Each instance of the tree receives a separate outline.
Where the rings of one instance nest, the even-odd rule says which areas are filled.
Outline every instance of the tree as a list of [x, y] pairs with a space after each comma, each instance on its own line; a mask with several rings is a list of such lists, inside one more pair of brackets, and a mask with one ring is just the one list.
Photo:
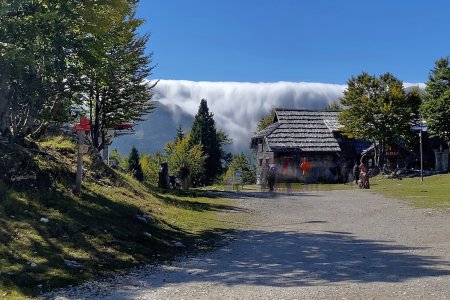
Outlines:
[[135, 17], [137, 0], [90, 0], [83, 1], [65, 0], [11, 0], [0, 6], [0, 132], [15, 135], [24, 135], [30, 133], [38, 136], [50, 122], [59, 123], [70, 121], [71, 106], [76, 105], [85, 108], [92, 121], [91, 138], [95, 147], [100, 151], [108, 142], [107, 129], [118, 123], [140, 121], [144, 115], [154, 108], [150, 101], [154, 84], [148, 84], [146, 79], [151, 73], [151, 56], [143, 54], [149, 35], [140, 36], [136, 30], [144, 21]]
[[272, 124], [276, 114], [274, 108], [272, 108], [271, 112], [267, 115], [262, 117], [259, 121], [257, 126], [256, 133], [266, 128], [270, 125]]
[[176, 142], [170, 142], [167, 144], [165, 149], [169, 166], [169, 172], [174, 175], [178, 176], [182, 180], [188, 176], [190, 177], [193, 184], [198, 185], [195, 181], [202, 177], [205, 172], [205, 164], [207, 157], [204, 153], [200, 144], [195, 144], [190, 147], [190, 136], [189, 136], [181, 140], [177, 140]]
[[220, 137], [218, 135], [213, 117], [213, 113], [210, 113], [207, 104], [207, 100], [202, 99], [192, 127], [189, 143], [190, 148], [200, 144], [203, 152], [206, 156], [205, 165], [205, 170], [204, 174], [199, 174], [199, 178], [195, 178], [195, 181], [200, 185], [206, 185], [211, 184], [215, 181], [222, 171], [223, 169], [222, 165], [223, 151], [221, 142], [228, 140], [228, 138], [224, 139], [224, 136]]
[[119, 167], [123, 170], [128, 170], [129, 168], [128, 160], [129, 156], [130, 155], [127, 155], [121, 156], [117, 149], [113, 149], [109, 154], [110, 161], [114, 159], [117, 163], [118, 167]]
[[185, 137], [185, 136], [181, 123], [180, 123], [178, 127], [175, 139], [175, 142], [183, 140]]
[[146, 44], [149, 39], [149, 35], [140, 36], [137, 31], [143, 20], [135, 17], [136, 5], [130, 5], [129, 9], [123, 14], [120, 20], [113, 24], [108, 32], [97, 41], [92, 42], [98, 51], [95, 58], [90, 52], [84, 58], [88, 69], [84, 70], [86, 75], [81, 83], [86, 90], [87, 99], [82, 103], [89, 108], [89, 115], [92, 122], [91, 136], [94, 147], [100, 150], [110, 143], [107, 133], [109, 129], [120, 123], [142, 121], [144, 116], [156, 107], [150, 101], [153, 95], [152, 90], [156, 84], [147, 83], [147, 79], [151, 74], [153, 67], [149, 66], [152, 57], [144, 54]]
[[160, 169], [161, 167], [161, 163], [166, 162], [168, 158], [163, 154], [158, 152], [153, 155], [145, 154], [141, 155], [141, 159], [140, 160], [144, 176], [144, 181], [156, 187], [158, 186], [159, 174]]
[[356, 77], [351, 77], [348, 83], [348, 87], [344, 92], [344, 96], [340, 99], [341, 103], [346, 107], [339, 115], [339, 120], [344, 126], [344, 132], [353, 137], [362, 139], [372, 141], [376, 147], [376, 164], [379, 165], [383, 163], [384, 159], [384, 149], [386, 142], [394, 142], [407, 139], [412, 133], [410, 127], [413, 122], [417, 117], [420, 100], [415, 93], [406, 94], [403, 88], [403, 83], [391, 74], [385, 73], [378, 78], [364, 72]]
[[8, 131], [13, 135], [22, 135], [32, 132], [38, 135], [49, 122], [63, 122], [69, 120], [69, 108], [77, 96], [77, 83], [84, 75], [80, 70], [82, 53], [94, 53], [94, 48], [87, 46], [83, 41], [94, 40], [108, 31], [112, 23], [117, 21], [116, 16], [121, 16], [131, 2], [124, 0], [104, 0], [100, 6], [96, 0], [77, 1], [53, 0], [32, 1], [28, 0], [12, 0], [2, 4], [0, 12], [0, 72], [0, 130], [4, 133]]
[[133, 146], [128, 159], [128, 163], [129, 167], [128, 171], [139, 181], [143, 181], [144, 177], [140, 161], [140, 156], [138, 150]]
[[240, 153], [242, 154], [234, 154], [231, 162], [225, 175], [225, 178], [232, 178], [235, 172], [238, 171], [242, 172], [242, 183], [245, 184], [252, 184], [256, 183], [256, 173], [255, 169], [253, 165], [244, 153]]
[[342, 111], [343, 109], [342, 105], [340, 103], [336, 102], [333, 102], [329, 104], [325, 109], [327, 111]]
[[449, 59], [448, 57], [442, 58], [436, 61], [434, 69], [430, 71], [429, 79], [426, 85], [424, 99], [424, 101], [421, 107], [421, 111], [427, 123], [427, 125], [434, 134], [444, 140], [450, 145], [450, 72]]

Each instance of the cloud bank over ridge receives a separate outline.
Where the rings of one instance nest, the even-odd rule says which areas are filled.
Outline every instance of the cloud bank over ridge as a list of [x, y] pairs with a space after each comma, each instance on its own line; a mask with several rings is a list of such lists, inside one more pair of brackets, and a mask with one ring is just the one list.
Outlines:
[[[112, 146], [124, 154], [129, 152], [133, 144], [142, 152], [153, 153], [157, 151], [161, 151], [166, 143], [174, 138], [178, 124], [182, 124], [185, 130], [189, 130], [202, 98], [207, 99], [209, 108], [213, 113], [218, 128], [223, 130], [234, 140], [230, 150], [236, 152], [248, 152], [249, 142], [251, 136], [256, 129], [257, 123], [261, 118], [269, 113], [272, 107], [304, 109], [323, 109], [329, 104], [340, 99], [347, 85], [319, 83], [294, 82], [258, 83], [232, 82], [197, 82], [181, 80], [160, 80], [154, 90], [154, 99], [157, 103], [157, 108], [147, 119], [136, 126], [136, 133], [132, 135], [121, 136], [115, 140]], [[406, 89], [417, 85], [423, 89], [425, 84], [404, 83]]]
[[318, 83], [294, 82], [258, 83], [230, 82], [197, 82], [181, 80], [161, 80], [154, 89], [155, 95], [154, 99], [170, 109], [174, 122], [178, 122], [178, 117], [181, 112], [194, 116], [197, 111], [201, 99], [207, 99], [209, 108], [213, 113], [218, 128], [224, 130], [233, 140], [233, 150], [242, 151], [249, 145], [249, 138], [255, 130], [259, 120], [270, 112], [271, 107], [305, 109], [323, 109], [329, 104], [340, 99], [347, 85]]

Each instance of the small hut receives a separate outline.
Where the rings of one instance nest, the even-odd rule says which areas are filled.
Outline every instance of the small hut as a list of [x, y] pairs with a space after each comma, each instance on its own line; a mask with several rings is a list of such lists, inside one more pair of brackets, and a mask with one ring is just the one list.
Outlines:
[[[263, 130], [255, 134], [251, 139], [251, 148], [256, 152], [257, 166], [257, 182], [261, 184], [267, 181], [268, 166], [275, 163], [277, 170], [277, 177], [279, 182], [346, 182], [354, 162], [359, 159], [362, 149], [358, 150], [354, 140], [344, 137], [340, 131], [341, 126], [337, 118], [339, 111], [325, 111], [294, 109], [276, 109], [273, 123]], [[307, 171], [301, 169], [301, 164], [306, 161], [310, 164]]]

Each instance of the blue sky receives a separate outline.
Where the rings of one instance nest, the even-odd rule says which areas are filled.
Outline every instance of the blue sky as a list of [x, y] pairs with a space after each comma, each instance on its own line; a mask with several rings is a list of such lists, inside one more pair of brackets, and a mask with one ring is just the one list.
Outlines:
[[389, 71], [405, 82], [425, 82], [436, 59], [450, 54], [450, 1], [439, 0], [431, 1], [406, 1], [318, 0], [312, 1], [290, 0], [141, 0], [137, 15], [147, 21], [141, 30], [151, 33], [152, 37], [148, 45], [148, 51], [154, 53], [154, 63], [158, 64], [152, 78], [167, 79], [181, 79], [199, 81], [277, 82], [277, 81], [345, 83], [351, 75], [356, 75], [363, 71], [378, 75]]

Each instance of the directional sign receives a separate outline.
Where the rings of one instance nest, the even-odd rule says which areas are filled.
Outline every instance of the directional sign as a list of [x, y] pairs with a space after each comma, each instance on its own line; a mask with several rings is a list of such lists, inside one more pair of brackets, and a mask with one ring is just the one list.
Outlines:
[[84, 154], [88, 153], [88, 149], [89, 149], [88, 145], [79, 145], [79, 152], [80, 154]]
[[91, 130], [91, 126], [88, 124], [89, 125], [75, 124], [75, 127], [74, 127], [76, 131], [89, 131]]
[[88, 118], [81, 118], [80, 120], [80, 124], [83, 125], [90, 125], [91, 122], [90, 121]]
[[419, 126], [421, 125], [415, 125], [417, 126], [412, 126], [411, 129], [417, 131], [427, 131], [428, 127], [429, 126], [423, 126], [425, 125]]
[[90, 126], [91, 121], [87, 118], [81, 118], [79, 124], [75, 124], [75, 127], [74, 127], [76, 131], [90, 131], [91, 129], [91, 124]]

